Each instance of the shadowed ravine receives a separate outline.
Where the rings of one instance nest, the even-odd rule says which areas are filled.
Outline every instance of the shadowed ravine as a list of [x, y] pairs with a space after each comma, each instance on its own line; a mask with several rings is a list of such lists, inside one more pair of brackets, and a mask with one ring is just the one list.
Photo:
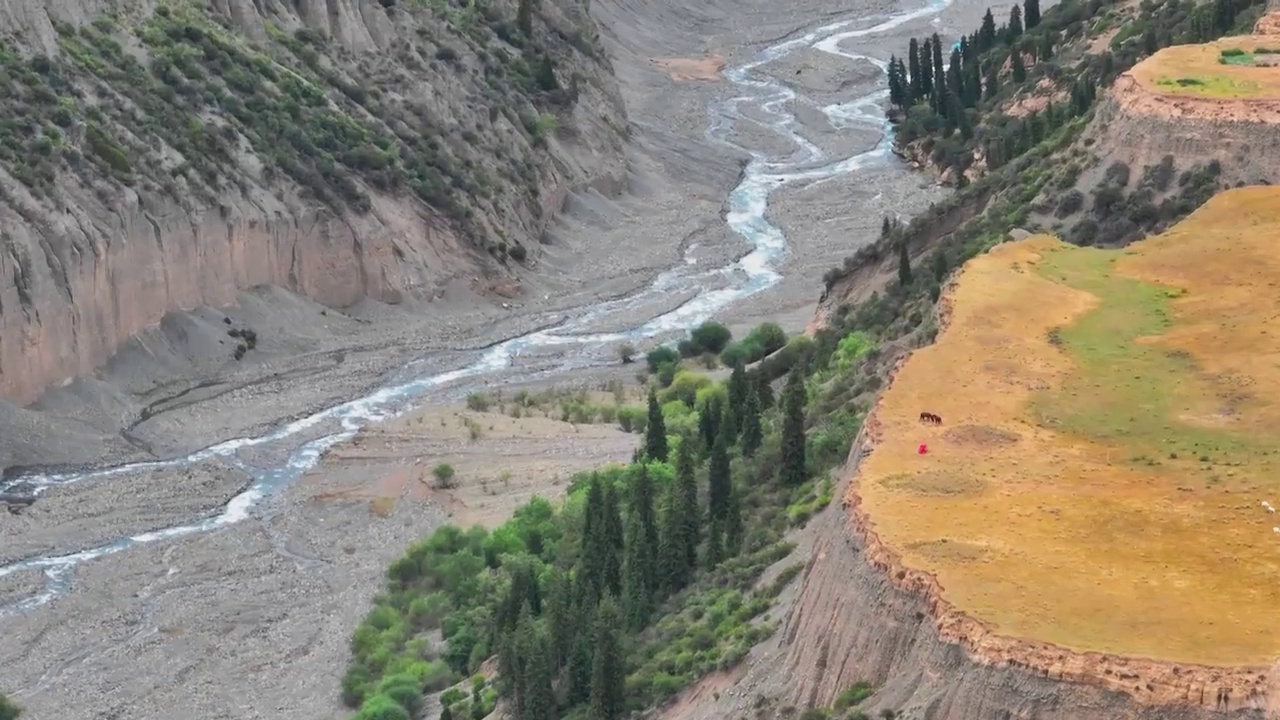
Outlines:
[[[770, 288], [782, 278], [773, 266], [787, 252], [786, 236], [767, 220], [769, 194], [785, 185], [810, 183], [847, 174], [889, 159], [891, 132], [881, 109], [888, 90], [883, 87], [851, 101], [821, 108], [834, 127], [879, 127], [882, 135], [873, 148], [835, 161], [796, 132], [797, 122], [786, 106], [799, 98], [794, 90], [755, 72], [758, 68], [803, 48], [812, 48], [851, 59], [868, 60], [884, 70], [886, 62], [842, 49], [841, 41], [887, 31], [907, 22], [940, 12], [951, 0], [932, 0], [926, 7], [878, 18], [853, 18], [824, 25], [760, 51], [751, 62], [725, 70], [725, 75], [742, 94], [710, 105], [708, 138], [751, 155], [742, 178], [728, 196], [727, 225], [752, 248], [745, 256], [726, 266], [703, 271], [692, 258], [659, 275], [649, 287], [624, 298], [599, 304], [573, 320], [504, 341], [488, 349], [469, 366], [443, 373], [414, 377], [411, 363], [397, 380], [369, 394], [282, 425], [260, 436], [231, 439], [181, 457], [66, 473], [31, 473], [0, 483], [0, 493], [19, 492], [38, 495], [49, 488], [91, 479], [102, 479], [142, 469], [184, 467], [219, 459], [248, 473], [254, 481], [216, 513], [179, 525], [118, 539], [103, 545], [67, 555], [34, 557], [0, 567], [0, 578], [21, 571], [40, 570], [47, 579], [41, 592], [0, 608], [0, 617], [39, 607], [66, 591], [76, 565], [140, 545], [201, 533], [245, 520], [259, 504], [313, 467], [327, 448], [353, 437], [362, 426], [401, 414], [435, 390], [461, 391], [465, 382], [509, 368], [519, 355], [541, 348], [580, 346], [555, 372], [612, 362], [615, 344], [669, 334], [691, 327], [736, 301]], [[717, 289], [697, 292], [689, 301], [626, 332], [588, 333], [580, 331], [627, 307], [700, 287], [705, 279], [721, 275], [728, 283]], [[788, 159], [774, 159], [728, 140], [736, 120], [746, 120], [740, 109], [746, 103], [768, 119], [768, 127], [798, 148]], [[271, 448], [287, 459], [274, 466], [257, 468], [238, 456], [243, 448]], [[876, 25], [849, 29], [879, 19]]]

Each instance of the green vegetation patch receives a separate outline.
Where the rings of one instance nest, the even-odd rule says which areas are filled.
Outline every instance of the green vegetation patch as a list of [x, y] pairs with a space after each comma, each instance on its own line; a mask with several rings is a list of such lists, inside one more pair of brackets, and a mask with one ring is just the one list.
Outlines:
[[1261, 91], [1261, 84], [1255, 81], [1238, 79], [1220, 75], [1210, 75], [1208, 76], [1176, 77], [1162, 77], [1156, 81], [1158, 86], [1175, 94], [1199, 95], [1211, 97], [1233, 98], [1248, 97]]
[[1210, 474], [1212, 467], [1199, 459], [1224, 464], [1259, 456], [1268, 450], [1265, 438], [1198, 426], [1180, 418], [1227, 406], [1233, 400], [1197, 367], [1188, 354], [1148, 340], [1167, 332], [1173, 324], [1170, 301], [1180, 295], [1178, 290], [1118, 276], [1113, 267], [1121, 255], [1114, 251], [1071, 247], [1046, 254], [1037, 270], [1047, 278], [1092, 293], [1101, 302], [1072, 325], [1054, 331], [1051, 339], [1073, 358], [1078, 368], [1060, 388], [1040, 394], [1032, 403], [1040, 424], [1093, 440], [1122, 446], [1126, 452], [1115, 460], [1157, 465], [1181, 461], [1180, 472], [1193, 467]]

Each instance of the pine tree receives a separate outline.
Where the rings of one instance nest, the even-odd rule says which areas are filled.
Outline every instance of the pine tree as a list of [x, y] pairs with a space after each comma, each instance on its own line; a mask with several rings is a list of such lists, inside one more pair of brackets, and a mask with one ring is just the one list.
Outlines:
[[1047, 61], [1053, 58], [1054, 51], [1054, 47], [1056, 39], [1055, 34], [1050, 32], [1043, 35], [1040, 41], [1040, 46], [1038, 55], [1041, 61]]
[[534, 0], [519, 0], [517, 18], [517, 23], [520, 30], [526, 37], [532, 37], [533, 32], [532, 28], [533, 10], [533, 4]]
[[908, 86], [910, 98], [909, 104], [913, 104], [925, 95], [923, 83], [922, 69], [920, 62], [920, 50], [918, 40], [912, 37], [909, 44], [908, 60], [909, 68], [909, 81]]
[[981, 75], [979, 66], [975, 61], [966, 67], [965, 95], [963, 99], [963, 105], [967, 108], [975, 108], [981, 98], [982, 86]]
[[589, 715], [592, 720], [618, 720], [623, 717], [625, 710], [625, 667], [618, 636], [618, 628], [621, 622], [616, 603], [611, 597], [607, 597], [600, 603], [594, 627], [594, 647], [591, 680]]
[[598, 475], [593, 475], [588, 486], [578, 564], [578, 582], [588, 590], [592, 601], [596, 600], [610, 588], [611, 568], [617, 567], [616, 551], [609, 533], [609, 510], [603, 485]]
[[654, 561], [657, 556], [659, 540], [653, 483], [646, 466], [641, 465], [631, 483], [632, 491], [631, 502], [632, 516], [639, 524], [641, 541], [644, 546], [644, 555], [648, 564], [642, 568], [648, 585], [651, 590], [657, 587], [657, 580], [654, 570]]
[[922, 97], [926, 97], [932, 94], [933, 90], [933, 77], [931, 57], [930, 43], [929, 39], [925, 39], [920, 48], [920, 57], [919, 61], [922, 75]]
[[1039, 25], [1041, 18], [1040, 11], [1039, 0], [1024, 0], [1024, 6], [1025, 10], [1024, 15], [1025, 26], [1028, 31]]
[[547, 597], [544, 602], [544, 616], [547, 625], [552, 663], [557, 671], [566, 666], [572, 646], [575, 621], [571, 583], [568, 574], [558, 568], [553, 568], [548, 579]]
[[953, 97], [960, 99], [964, 98], [966, 93], [965, 82], [965, 76], [963, 70], [960, 49], [954, 49], [952, 52], [948, 69], [948, 81], [950, 93]]
[[744, 529], [741, 514], [739, 495], [738, 491], [731, 487], [729, 496], [724, 524], [725, 532], [725, 542], [724, 542], [726, 557], [733, 557], [741, 552]]
[[894, 106], [901, 107], [905, 106], [905, 100], [907, 91], [900, 73], [897, 57], [892, 55], [887, 67], [890, 101]]
[[[529, 617], [521, 621], [528, 625], [518, 632], [521, 637], [522, 683], [524, 690], [523, 713], [517, 720], [555, 720], [556, 704], [552, 686], [553, 668], [547, 633]], [[480, 704], [473, 702], [473, 707]]]
[[982, 20], [981, 26], [977, 36], [979, 53], [983, 53], [991, 49], [995, 46], [997, 35], [996, 26], [993, 15], [989, 7]]
[[942, 42], [938, 34], [934, 33], [931, 38], [930, 45], [932, 56], [933, 76], [935, 87], [945, 88], [946, 80], [943, 56]]
[[738, 434], [738, 416], [732, 409], [729, 402], [721, 403], [723, 410], [721, 419], [718, 425], [718, 435], [724, 436], [726, 445], [732, 445], [736, 442]]
[[731, 484], [730, 464], [725, 440], [721, 438], [714, 443], [711, 453], [708, 471], [708, 506], [709, 516], [712, 522], [722, 521], [726, 514]]
[[746, 400], [750, 387], [744, 367], [740, 360], [734, 364], [727, 387], [728, 402], [731, 410], [736, 416], [740, 417], [745, 407]]
[[659, 589], [662, 595], [679, 590], [686, 582], [688, 568], [687, 563], [685, 534], [687, 530], [681, 507], [680, 488], [677, 481], [669, 484], [663, 498], [661, 516], [660, 536], [657, 563], [657, 575], [659, 582]]
[[898, 280], [900, 285], [904, 288], [910, 287], [913, 278], [910, 263], [908, 244], [905, 237], [897, 243], [898, 257]]
[[709, 524], [704, 559], [704, 566], [709, 570], [713, 569], [725, 560], [723, 519], [713, 519]]
[[743, 423], [741, 435], [741, 446], [744, 457], [751, 458], [759, 448], [762, 442], [761, 409], [757, 393], [752, 388], [749, 393], [743, 415]]
[[1000, 87], [998, 73], [998, 65], [993, 62], [989, 69], [986, 79], [984, 97], [987, 99], [992, 99], [998, 94]]
[[699, 412], [699, 425], [705, 450], [710, 450], [719, 434], [721, 420], [723, 416], [723, 400], [720, 395], [713, 395], [705, 403]]
[[1007, 27], [1007, 42], [1012, 46], [1015, 40], [1023, 34], [1023, 27], [1021, 10], [1019, 6], [1015, 4], [1010, 11], [1010, 18]]
[[633, 632], [638, 631], [646, 626], [653, 609], [653, 597], [650, 586], [653, 580], [654, 559], [643, 537], [644, 533], [638, 513], [633, 511], [627, 523], [622, 602], [627, 628]]
[[610, 549], [608, 557], [609, 562], [605, 569], [605, 582], [604, 591], [616, 597], [621, 592], [621, 583], [622, 555], [624, 547], [624, 531], [616, 488], [611, 482], [604, 492], [604, 519], [603, 526], [605, 539]]
[[890, 217], [885, 216], [882, 221], [882, 227], [880, 233], [880, 238], [887, 238], [893, 230], [894, 225]]
[[806, 394], [803, 378], [798, 369], [793, 369], [782, 397], [783, 421], [781, 444], [781, 456], [779, 468], [779, 481], [785, 486], [797, 486], [804, 483], [807, 478], [805, 446], [805, 408]]
[[773, 407], [775, 402], [771, 381], [764, 371], [760, 370], [756, 370], [753, 384], [760, 406], [762, 412], [768, 411]]
[[1023, 62], [1021, 53], [1016, 47], [1011, 54], [1011, 77], [1013, 82], [1018, 83], [1023, 83], [1026, 79], [1026, 69]]
[[[576, 705], [587, 702], [591, 698], [593, 663], [593, 631], [578, 631], [574, 636], [568, 663], [568, 681], [567, 700], [570, 705]], [[596, 612], [594, 608], [580, 611], [579, 618], [592, 618]]]
[[698, 494], [695, 463], [693, 455], [693, 440], [687, 437], [682, 439], [677, 454], [675, 484], [678, 490], [678, 509], [680, 520], [684, 526], [682, 537], [686, 571], [690, 571], [697, 565], [697, 549], [700, 539], [702, 521], [698, 501]]
[[651, 386], [648, 398], [648, 419], [646, 429], [646, 455], [649, 459], [665, 462], [668, 458], [668, 444], [664, 418], [657, 398], [656, 389]]

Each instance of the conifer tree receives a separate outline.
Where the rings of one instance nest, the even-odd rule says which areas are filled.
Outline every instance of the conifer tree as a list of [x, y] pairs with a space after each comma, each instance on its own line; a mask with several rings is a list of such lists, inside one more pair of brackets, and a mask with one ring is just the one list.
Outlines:
[[981, 98], [982, 86], [980, 70], [979, 65], [975, 62], [966, 66], [965, 94], [962, 100], [964, 107], [969, 108], [975, 108]]
[[1010, 18], [1007, 27], [1007, 42], [1012, 46], [1017, 38], [1023, 34], [1023, 27], [1021, 11], [1019, 6], [1015, 4], [1010, 11]]
[[955, 98], [960, 99], [964, 98], [966, 93], [965, 82], [965, 75], [963, 71], [960, 49], [954, 49], [951, 54], [947, 75], [950, 94]]
[[1011, 77], [1013, 82], [1018, 83], [1023, 83], [1026, 79], [1026, 71], [1020, 50], [1016, 48], [1011, 52]]
[[597, 599], [608, 589], [610, 573], [609, 567], [615, 564], [615, 550], [608, 535], [606, 498], [602, 483], [598, 475], [592, 474], [588, 488], [584, 511], [583, 533], [580, 540], [577, 579], [582, 586], [588, 589], [592, 602]]
[[932, 95], [934, 86], [933, 67], [931, 57], [930, 40], [926, 37], [920, 48], [920, 64], [922, 76], [922, 97], [927, 97]]
[[693, 438], [684, 437], [677, 452], [675, 485], [678, 491], [678, 511], [680, 519], [684, 526], [681, 537], [683, 542], [684, 566], [689, 572], [697, 565], [697, 549], [701, 533], [701, 515], [699, 509], [695, 461], [693, 455]]
[[805, 446], [805, 409], [806, 393], [802, 376], [798, 368], [792, 370], [782, 397], [783, 421], [781, 444], [781, 457], [779, 467], [779, 481], [785, 486], [797, 486], [804, 483], [807, 478]]
[[890, 101], [894, 106], [901, 107], [905, 106], [906, 89], [900, 75], [897, 57], [892, 55], [887, 68]]
[[593, 647], [589, 716], [593, 720], [619, 720], [625, 714], [625, 667], [618, 635], [618, 628], [621, 623], [621, 618], [616, 604], [612, 597], [606, 597], [600, 602], [594, 627]]
[[444, 706], [441, 711], [439, 718], [439, 720], [453, 720], [453, 715], [451, 710], [448, 706]]
[[656, 558], [659, 541], [653, 483], [646, 466], [641, 465], [631, 484], [632, 488], [631, 505], [633, 519], [638, 521], [641, 541], [644, 547], [643, 554], [647, 563], [642, 569], [649, 588], [653, 589], [657, 587], [657, 579], [655, 575], [653, 562]]
[[1056, 42], [1055, 34], [1050, 32], [1045, 34], [1040, 41], [1040, 47], [1038, 55], [1041, 61], [1047, 61], [1053, 58], [1055, 40]]
[[710, 458], [708, 472], [708, 506], [709, 516], [712, 522], [722, 521], [725, 517], [731, 488], [731, 472], [726, 442], [722, 436], [714, 443]]
[[668, 459], [668, 444], [664, 418], [657, 398], [656, 389], [651, 386], [648, 398], [648, 419], [646, 429], [646, 456], [653, 460], [664, 462]]
[[[593, 649], [593, 628], [580, 629], [575, 634], [570, 650], [568, 665], [568, 681], [567, 700], [570, 705], [576, 705], [587, 702], [591, 698], [593, 663], [594, 656]], [[579, 618], [593, 618], [596, 611], [594, 607], [580, 611]]]
[[710, 397], [705, 403], [699, 412], [699, 424], [704, 450], [710, 450], [719, 434], [720, 422], [723, 416], [723, 400], [719, 394]]
[[728, 402], [732, 412], [740, 417], [745, 407], [746, 398], [750, 388], [744, 366], [740, 360], [734, 364], [729, 380], [727, 388]]
[[706, 569], [711, 570], [718, 566], [725, 559], [724, 544], [724, 531], [722, 519], [716, 518], [709, 523], [705, 553], [703, 558]]
[[1000, 87], [999, 83], [998, 70], [999, 66], [995, 63], [992, 63], [989, 69], [985, 83], [984, 96], [987, 100], [993, 98], [998, 94]]
[[744, 457], [751, 458], [759, 448], [762, 442], [761, 409], [757, 393], [753, 387], [748, 394], [744, 410], [741, 437], [741, 446]]
[[931, 38], [930, 43], [930, 47], [932, 55], [933, 77], [935, 87], [945, 89], [946, 79], [943, 58], [942, 42], [938, 34], [934, 33]]
[[617, 493], [613, 483], [609, 483], [605, 490], [604, 497], [604, 520], [602, 524], [606, 541], [609, 548], [608, 563], [605, 568], [605, 582], [604, 591], [616, 597], [621, 592], [621, 576], [622, 554], [624, 546], [624, 531]]
[[623, 610], [627, 627], [633, 632], [638, 631], [646, 625], [653, 608], [653, 598], [650, 586], [653, 580], [654, 559], [646, 545], [642, 523], [634, 509], [627, 523], [622, 600]]
[[1024, 15], [1025, 29], [1030, 30], [1039, 25], [1041, 17], [1040, 12], [1039, 0], [1024, 0], [1024, 6], [1025, 10]]
[[719, 403], [723, 409], [720, 422], [718, 424], [718, 435], [723, 436], [728, 447], [736, 442], [738, 434], [738, 415], [735, 414], [728, 402]]
[[760, 406], [762, 412], [767, 411], [773, 407], [775, 402], [771, 381], [767, 375], [761, 370], [756, 370], [753, 384]]
[[909, 78], [908, 87], [910, 99], [908, 105], [914, 104], [924, 95], [922, 71], [920, 61], [920, 50], [917, 38], [912, 38], [909, 43], [908, 62]]
[[[905, 237], [897, 242], [898, 258], [898, 280], [900, 285], [904, 288], [910, 287], [913, 278], [910, 263], [908, 244]], [[790, 382], [787, 389], [790, 390]]]
[[744, 529], [741, 514], [739, 494], [736, 488], [731, 487], [729, 496], [724, 524], [725, 532], [725, 539], [724, 544], [726, 557], [732, 557], [737, 555], [741, 552]]
[[993, 15], [989, 7], [984, 16], [977, 36], [979, 53], [983, 53], [989, 50], [995, 46], [997, 35], [996, 26]]
[[519, 0], [517, 16], [517, 23], [520, 30], [526, 37], [532, 37], [533, 0]]
[[661, 520], [657, 567], [657, 575], [659, 582], [659, 589], [662, 595], [679, 590], [685, 584], [688, 568], [687, 563], [685, 534], [687, 530], [685, 519], [681, 513], [680, 487], [678, 482], [669, 483], [667, 490], [664, 494], [660, 516]]
[[562, 569], [553, 568], [548, 579], [546, 598], [544, 602], [544, 617], [546, 621], [553, 667], [558, 670], [566, 666], [572, 646], [575, 622], [575, 615], [573, 605], [572, 588], [569, 576]]

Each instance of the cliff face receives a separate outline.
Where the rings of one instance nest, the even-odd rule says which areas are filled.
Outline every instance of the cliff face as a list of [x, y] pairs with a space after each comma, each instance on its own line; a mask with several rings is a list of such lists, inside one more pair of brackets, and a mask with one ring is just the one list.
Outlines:
[[175, 310], [232, 303], [237, 291], [263, 284], [278, 284], [327, 305], [345, 306], [365, 297], [391, 303], [432, 294], [440, 283], [463, 272], [514, 274], [536, 257], [538, 241], [570, 189], [589, 185], [613, 193], [623, 184], [626, 120], [622, 102], [586, 6], [577, 0], [451, 4], [446, 2], [217, 0], [211, 3], [7, 2], [0, 3], [0, 25], [14, 34], [0, 53], [0, 219], [0, 398], [25, 404], [47, 387], [94, 370], [129, 337]]
[[1155, 164], [1165, 155], [1173, 155], [1182, 168], [1216, 159], [1221, 165], [1225, 184], [1275, 182], [1275, 170], [1280, 164], [1280, 101], [1266, 99], [1232, 100], [1171, 96], [1149, 91], [1131, 72], [1120, 76], [1099, 106], [1085, 137], [1096, 142], [1095, 152], [1109, 162], [1124, 162], [1134, 168]]

